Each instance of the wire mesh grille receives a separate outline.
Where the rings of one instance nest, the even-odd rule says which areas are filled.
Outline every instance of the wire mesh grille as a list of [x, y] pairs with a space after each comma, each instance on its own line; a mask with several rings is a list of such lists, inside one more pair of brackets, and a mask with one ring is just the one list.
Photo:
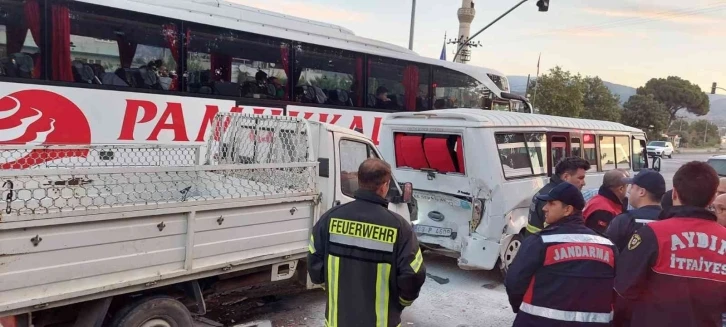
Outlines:
[[[133, 206], [142, 206], [195, 201], [218, 200], [277, 195], [289, 195], [315, 192], [315, 163], [308, 160], [308, 142], [307, 127], [304, 122], [282, 118], [253, 119], [243, 114], [226, 114], [216, 116], [211, 134], [206, 156], [200, 146], [118, 146], [111, 145], [80, 147], [76, 146], [4, 147], [0, 148], [2, 194], [1, 221], [7, 221], [19, 216]], [[201, 157], [206, 158], [206, 165], [197, 165]]]

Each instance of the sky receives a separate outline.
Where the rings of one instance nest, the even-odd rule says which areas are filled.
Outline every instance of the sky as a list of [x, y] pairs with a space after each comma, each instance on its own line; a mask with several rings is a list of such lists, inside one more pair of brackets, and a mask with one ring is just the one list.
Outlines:
[[[726, 0], [551, 0], [549, 12], [538, 12], [535, 0], [530, 0], [478, 36], [483, 47], [473, 49], [471, 64], [499, 70], [507, 75], [537, 74], [537, 57], [541, 53], [540, 73], [556, 66], [584, 76], [598, 76], [607, 81], [634, 87], [643, 86], [649, 79], [679, 76], [697, 84], [705, 91], [710, 91], [711, 83], [718, 82], [719, 86], [726, 87]], [[228, 0], [241, 4], [290, 15], [341, 25], [361, 36], [408, 47], [411, 0], [284, 0], [270, 1], [248, 0]], [[417, 0], [413, 50], [423, 56], [439, 58], [446, 32], [450, 38], [458, 33], [457, 9], [461, 6], [461, 0]], [[475, 0], [476, 16], [472, 24], [472, 34], [516, 4], [519, 0]], [[455, 47], [447, 44], [447, 59], [453, 58]]]

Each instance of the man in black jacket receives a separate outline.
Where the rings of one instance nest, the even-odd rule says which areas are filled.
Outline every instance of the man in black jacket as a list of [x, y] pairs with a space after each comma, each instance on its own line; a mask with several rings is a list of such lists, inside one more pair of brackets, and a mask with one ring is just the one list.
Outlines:
[[[630, 184], [629, 195], [630, 202], [635, 209], [617, 216], [612, 221], [605, 232], [605, 236], [609, 238], [618, 248], [620, 252], [624, 251], [633, 233], [644, 225], [657, 220], [661, 212], [660, 202], [666, 189], [666, 185], [665, 180], [661, 174], [655, 171], [644, 169], [632, 178], [625, 179], [624, 182]], [[619, 327], [630, 326], [630, 313], [629, 308], [633, 305], [621, 297], [615, 300], [616, 314], [614, 318], [614, 326]]]
[[644, 169], [634, 177], [625, 179], [624, 182], [630, 184], [629, 195], [629, 202], [635, 209], [617, 216], [612, 221], [605, 232], [605, 235], [618, 247], [619, 251], [623, 251], [627, 245], [628, 241], [635, 231], [647, 223], [658, 220], [661, 210], [660, 202], [666, 190], [666, 184], [665, 180], [661, 174], [655, 171]]
[[632, 302], [631, 326], [681, 326], [685, 327], [708, 326], [723, 326], [726, 310], [726, 267], [724, 257], [726, 253], [726, 230], [716, 222], [716, 216], [705, 208], [713, 202], [718, 184], [718, 176], [714, 169], [706, 163], [694, 161], [683, 165], [673, 176], [673, 206], [661, 220], [647, 224], [635, 232], [617, 262], [617, 272], [615, 280], [615, 289], [619, 295]]
[[385, 199], [391, 178], [391, 169], [387, 163], [378, 159], [368, 159], [361, 164], [358, 171], [359, 190], [354, 193], [355, 201], [335, 207], [324, 213], [314, 227], [310, 239], [308, 259], [308, 270], [312, 283], [325, 284], [328, 296], [325, 327], [359, 326], [364, 327], [391, 327], [400, 325], [402, 311], [416, 299], [425, 280], [425, 269], [420, 248], [410, 223], [397, 214], [386, 209], [388, 204]]
[[545, 207], [547, 227], [538, 233], [525, 239], [507, 274], [505, 282], [506, 289], [513, 311], [517, 314], [513, 327], [561, 327], [610, 326], [613, 316], [612, 306], [613, 300], [612, 290], [617, 250], [610, 240], [597, 234], [585, 226], [581, 212], [585, 204], [582, 194], [573, 184], [562, 183], [554, 187], [548, 194], [537, 197], [543, 201], [548, 201]]
[[567, 182], [574, 185], [581, 190], [585, 185], [585, 177], [586, 171], [590, 169], [590, 163], [579, 157], [565, 157], [555, 167], [554, 174], [551, 178], [549, 183], [542, 188], [533, 196], [529, 211], [528, 224], [525, 231], [525, 237], [538, 232], [544, 228], [545, 217], [542, 209], [547, 202], [536, 198], [541, 195], [545, 195], [556, 186], [563, 182]]

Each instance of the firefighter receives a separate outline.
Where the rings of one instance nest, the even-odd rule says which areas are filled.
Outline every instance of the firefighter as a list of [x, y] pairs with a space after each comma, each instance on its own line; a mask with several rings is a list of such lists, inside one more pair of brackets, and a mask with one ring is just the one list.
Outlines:
[[706, 209], [714, 199], [719, 182], [718, 176], [714, 169], [706, 163], [695, 161], [683, 165], [675, 174], [673, 180], [673, 205], [662, 220], [647, 224], [634, 233], [618, 261], [615, 288], [618, 294], [632, 303], [630, 320], [633, 326], [721, 326], [726, 315], [726, 230], [716, 222], [716, 216]]
[[513, 311], [517, 314], [513, 326], [518, 327], [530, 326], [535, 327], [560, 326], [570, 327], [581, 326], [609, 326], [613, 317], [612, 313], [614, 268], [617, 250], [610, 240], [597, 234], [585, 226], [582, 213], [585, 203], [581, 193], [576, 186], [568, 183], [560, 183], [547, 194], [538, 196], [538, 200], [547, 201], [544, 208], [547, 226], [542, 231], [525, 239], [505, 279], [505, 286]]
[[583, 214], [586, 226], [601, 234], [603, 234], [614, 217], [622, 213], [627, 206], [625, 202], [627, 190], [627, 185], [622, 179], [629, 177], [626, 171], [618, 169], [608, 171], [604, 174], [602, 184], [598, 191], [598, 195], [589, 200], [586, 205]]
[[545, 218], [542, 209], [547, 202], [539, 200], [536, 198], [541, 195], [545, 195], [556, 186], [563, 182], [568, 182], [574, 185], [581, 190], [585, 185], [585, 177], [586, 171], [590, 169], [590, 163], [582, 158], [576, 157], [565, 157], [555, 167], [554, 173], [551, 178], [549, 183], [542, 188], [533, 196], [529, 211], [528, 224], [525, 231], [525, 237], [538, 232], [544, 227]]
[[629, 201], [635, 209], [619, 215], [615, 217], [606, 230], [605, 235], [617, 246], [619, 251], [623, 251], [634, 232], [645, 224], [653, 221], [657, 221], [662, 209], [660, 205], [661, 200], [666, 190], [666, 183], [664, 177], [659, 173], [653, 170], [643, 169], [635, 177], [625, 179], [624, 182], [630, 184], [629, 195]]
[[400, 316], [404, 308], [411, 305], [418, 296], [425, 279], [425, 268], [417, 239], [409, 222], [397, 214], [388, 210], [386, 198], [391, 178], [391, 167], [380, 159], [367, 159], [360, 166], [358, 172], [359, 189], [354, 193], [355, 201], [335, 207], [324, 213], [314, 227], [310, 239], [308, 259], [308, 269], [312, 283], [324, 284], [328, 297], [326, 309], [326, 327], [345, 327], [349, 326], [374, 327], [398, 326], [401, 321]]

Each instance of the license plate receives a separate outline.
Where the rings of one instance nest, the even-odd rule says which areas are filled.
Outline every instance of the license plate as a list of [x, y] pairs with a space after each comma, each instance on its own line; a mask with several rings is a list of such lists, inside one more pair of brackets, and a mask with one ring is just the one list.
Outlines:
[[449, 236], [452, 234], [453, 230], [450, 228], [445, 228], [430, 226], [419, 225], [415, 225], [414, 230], [416, 233], [432, 235], [437, 236]]

